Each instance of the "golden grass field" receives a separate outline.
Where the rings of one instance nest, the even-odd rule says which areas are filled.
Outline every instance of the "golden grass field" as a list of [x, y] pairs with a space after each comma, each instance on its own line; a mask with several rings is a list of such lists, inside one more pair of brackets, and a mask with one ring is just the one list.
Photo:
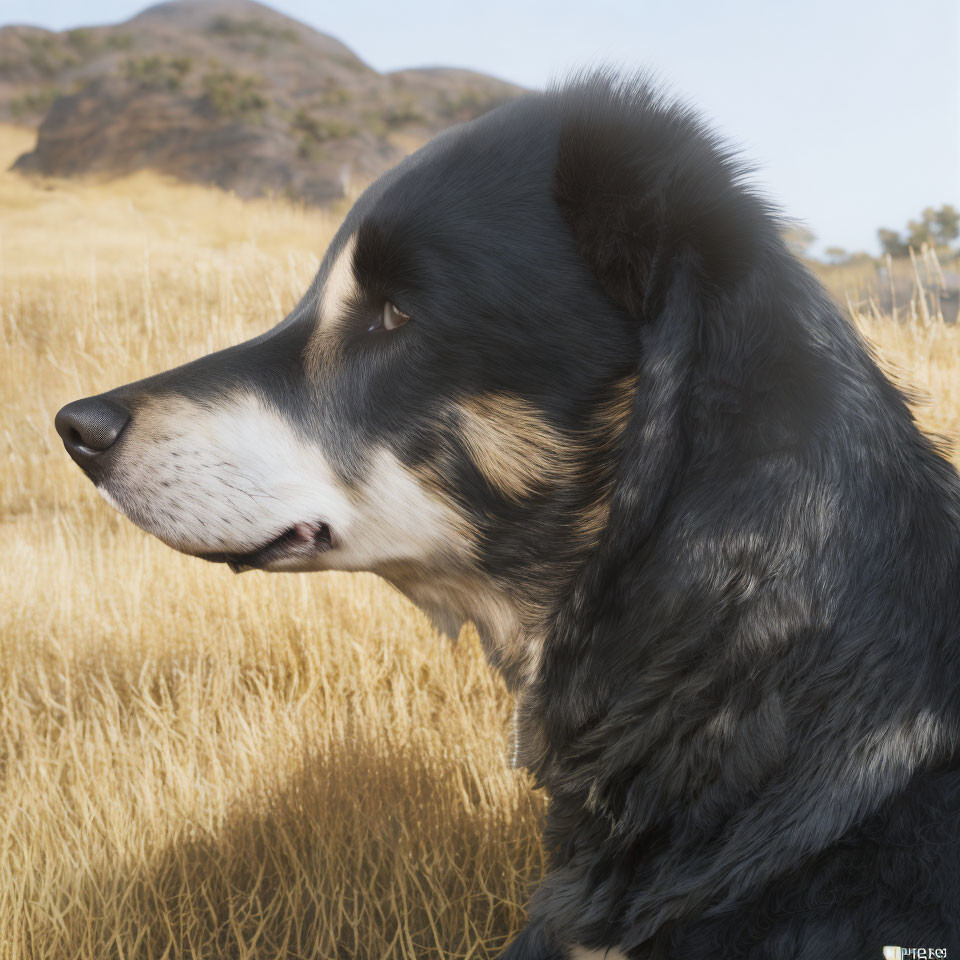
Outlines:
[[[416, 609], [380, 581], [362, 575], [244, 575], [174, 553], [113, 512], [68, 458], [53, 429], [53, 415], [64, 402], [118, 385], [260, 332], [281, 318], [307, 286], [338, 217], [270, 201], [244, 202], [211, 189], [178, 185], [145, 173], [106, 185], [27, 180], [0, 172], [0, 352], [3, 423], [0, 609], [0, 960], [188, 957], [307, 958], [491, 957], [523, 921], [523, 901], [544, 867], [537, 833], [544, 802], [524, 776], [507, 768], [510, 698], [488, 668], [469, 628], [454, 645], [438, 637]], [[889, 365], [927, 401], [918, 412], [925, 426], [945, 436], [960, 436], [960, 328], [860, 315], [858, 321]], [[30, 132], [0, 128], [0, 169], [30, 145]]]

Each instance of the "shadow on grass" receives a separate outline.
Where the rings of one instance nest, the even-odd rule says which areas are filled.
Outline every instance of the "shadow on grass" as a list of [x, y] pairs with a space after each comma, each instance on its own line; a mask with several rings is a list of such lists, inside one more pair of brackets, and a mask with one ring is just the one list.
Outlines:
[[303, 757], [275, 789], [267, 783], [253, 786], [213, 833], [198, 834], [185, 823], [182, 835], [163, 849], [145, 850], [139, 862], [76, 877], [58, 915], [24, 929], [23, 952], [33, 958], [75, 957], [380, 958], [447, 957], [484, 958], [495, 954], [523, 922], [523, 903], [542, 870], [542, 854], [536, 835], [543, 802], [518, 779], [501, 777], [488, 784], [464, 761], [433, 755], [423, 747], [366, 741], [330, 757]]

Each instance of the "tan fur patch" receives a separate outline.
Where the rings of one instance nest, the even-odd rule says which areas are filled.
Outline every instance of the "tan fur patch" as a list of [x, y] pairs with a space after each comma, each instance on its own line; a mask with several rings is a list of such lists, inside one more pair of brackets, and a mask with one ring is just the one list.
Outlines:
[[578, 532], [590, 543], [598, 541], [606, 528], [608, 522], [610, 510], [610, 499], [608, 494], [592, 503], [579, 514]]
[[574, 444], [544, 420], [535, 407], [518, 397], [508, 394], [486, 394], [460, 402], [455, 408], [460, 419], [460, 436], [474, 464], [490, 485], [508, 498], [518, 500], [569, 479], [575, 470], [579, 452]]
[[345, 309], [350, 299], [358, 290], [352, 267], [356, 238], [354, 234], [348, 240], [332, 265], [319, 298], [316, 327], [306, 351], [307, 369], [313, 372], [337, 355], [337, 332]]
[[[616, 384], [611, 395], [598, 409], [593, 428], [593, 442], [611, 456], [619, 443], [631, 416], [637, 383], [637, 377], [632, 374]], [[597, 542], [605, 529], [609, 519], [612, 476], [601, 478], [602, 493], [580, 513], [578, 531], [590, 542]]]
[[625, 430], [631, 416], [638, 379], [634, 373], [617, 382], [609, 398], [598, 409], [596, 430], [600, 441], [610, 445], [617, 443]]

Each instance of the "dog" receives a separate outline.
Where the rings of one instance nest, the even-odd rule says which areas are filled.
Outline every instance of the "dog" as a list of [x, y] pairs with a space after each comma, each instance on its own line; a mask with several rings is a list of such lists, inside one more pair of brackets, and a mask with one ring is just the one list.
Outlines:
[[517, 99], [434, 139], [371, 185], [348, 213], [305, 296], [279, 325], [253, 340], [61, 409], [55, 423], [68, 451], [110, 503], [172, 548], [240, 570], [373, 570], [411, 598], [449, 635], [473, 620], [487, 655], [516, 696], [516, 757], [550, 796], [544, 831], [550, 869], [530, 900], [527, 924], [502, 954], [511, 960], [875, 957], [890, 943], [960, 951], [960, 480], [940, 449], [918, 430], [902, 393], [882, 374], [853, 326], [784, 243], [780, 217], [749, 184], [743, 166], [692, 110], [644, 80], [599, 71]]

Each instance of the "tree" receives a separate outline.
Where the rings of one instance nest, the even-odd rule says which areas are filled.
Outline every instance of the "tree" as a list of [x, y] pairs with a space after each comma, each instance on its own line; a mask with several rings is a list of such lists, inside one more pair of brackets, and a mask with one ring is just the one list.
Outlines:
[[908, 247], [901, 237], [898, 231], [885, 228], [880, 228], [877, 232], [878, 237], [883, 253], [895, 257], [907, 256], [908, 251]]
[[878, 238], [884, 253], [895, 257], [907, 255], [910, 248], [919, 249], [924, 243], [936, 246], [947, 246], [960, 235], [960, 213], [952, 204], [943, 204], [939, 210], [929, 206], [923, 210], [919, 220], [910, 220], [907, 224], [905, 238], [898, 231], [882, 228], [878, 232]]
[[930, 224], [934, 210], [929, 207], [923, 211], [921, 220], [910, 220], [907, 222], [906, 235], [906, 245], [917, 251], [923, 244], [931, 242], [931, 233]]
[[943, 243], [948, 243], [960, 237], [960, 212], [952, 204], [944, 204], [935, 214], [935, 224], [939, 237]]
[[849, 254], [845, 248], [838, 246], [831, 246], [826, 248], [824, 252], [832, 264], [837, 265], [841, 264], [849, 260]]

